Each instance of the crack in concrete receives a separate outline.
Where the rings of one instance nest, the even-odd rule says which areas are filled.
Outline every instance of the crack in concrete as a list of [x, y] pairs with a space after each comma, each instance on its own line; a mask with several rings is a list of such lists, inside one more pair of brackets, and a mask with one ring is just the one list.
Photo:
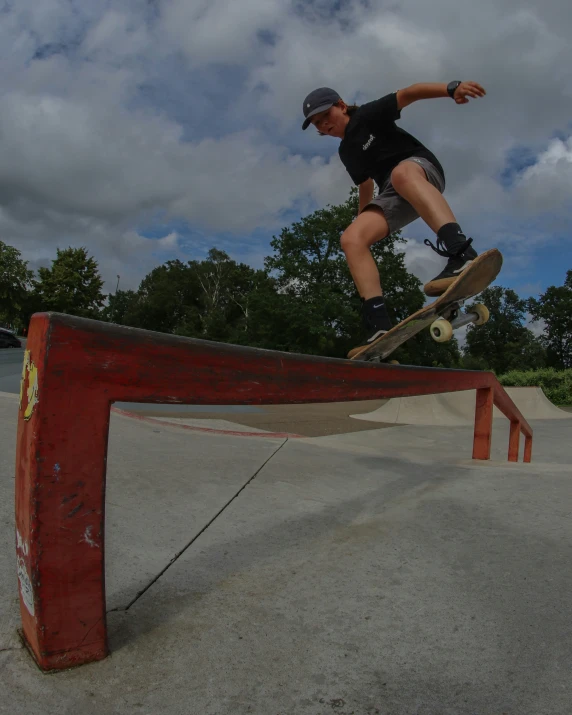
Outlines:
[[125, 606], [119, 606], [108, 611], [108, 613], [115, 612], [127, 612], [161, 577], [192, 545], [234, 501], [258, 475], [263, 469], [285, 445], [289, 440], [287, 437], [282, 444], [273, 452], [244, 484], [210, 520], [205, 525], [168, 563], [144, 588], [140, 590], [130, 602]]

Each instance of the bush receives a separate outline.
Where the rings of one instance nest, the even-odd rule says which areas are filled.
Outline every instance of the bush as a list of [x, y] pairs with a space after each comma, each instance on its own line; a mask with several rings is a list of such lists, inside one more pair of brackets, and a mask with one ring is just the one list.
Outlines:
[[552, 368], [524, 371], [510, 371], [498, 377], [500, 383], [504, 386], [526, 387], [527, 386], [540, 386], [548, 399], [556, 405], [572, 405], [572, 369], [562, 370], [556, 370]]

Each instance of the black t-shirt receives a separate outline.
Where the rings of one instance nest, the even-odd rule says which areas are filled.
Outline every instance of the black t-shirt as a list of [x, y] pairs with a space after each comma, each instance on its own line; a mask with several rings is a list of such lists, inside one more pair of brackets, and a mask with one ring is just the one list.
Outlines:
[[371, 177], [381, 189], [388, 178], [393, 168], [403, 160], [412, 156], [419, 156], [428, 160], [444, 175], [444, 171], [437, 159], [425, 146], [414, 137], [402, 129], [396, 126], [395, 121], [400, 118], [402, 112], [398, 109], [396, 93], [391, 93], [379, 99], [360, 106], [352, 115], [347, 125], [344, 137], [339, 145], [339, 155], [341, 160], [355, 184], [359, 185]]

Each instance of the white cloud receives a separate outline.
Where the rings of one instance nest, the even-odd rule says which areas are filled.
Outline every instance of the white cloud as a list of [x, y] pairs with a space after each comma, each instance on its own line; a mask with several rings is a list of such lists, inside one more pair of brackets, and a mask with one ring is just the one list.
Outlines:
[[[356, 34], [358, 42], [367, 41], [373, 39], [380, 53], [391, 56], [394, 63], [399, 66], [404, 74], [418, 71], [419, 67], [423, 66], [427, 74], [439, 75], [442, 69], [441, 65], [445, 50], [447, 38], [443, 30], [438, 31], [417, 25], [396, 13], [390, 11], [373, 17], [370, 21], [365, 20]], [[401, 85], [394, 88], [399, 89]]]
[[[181, 141], [181, 127], [164, 118], [118, 111], [108, 107], [92, 107], [88, 103], [47, 96], [28, 96], [12, 92], [0, 109], [0, 130], [5, 140], [5, 149], [0, 170], [0, 185], [3, 189], [7, 210], [24, 199], [36, 209], [113, 221], [134, 218], [144, 212], [162, 210], [216, 231], [249, 231], [258, 226], [275, 226], [278, 216], [300, 197], [320, 188], [325, 162], [309, 162], [289, 153], [285, 147], [269, 142], [254, 130], [193, 143]], [[337, 172], [338, 182], [349, 185], [341, 171]]]
[[146, 27], [138, 22], [136, 18], [125, 13], [114, 10], [108, 10], [98, 19], [88, 31], [82, 43], [82, 52], [93, 59], [97, 59], [104, 62], [119, 61], [129, 57], [137, 56], [144, 52], [151, 39]]
[[[349, 101], [368, 101], [412, 82], [475, 78], [487, 87], [487, 98], [460, 108], [448, 100], [418, 103], [404, 110], [401, 125], [435, 150], [447, 172], [447, 196], [464, 229], [484, 248], [497, 244], [511, 254], [507, 271], [531, 271], [534, 251], [550, 237], [531, 220], [550, 211], [551, 227], [569, 224], [572, 140], [550, 138], [569, 129], [572, 86], [571, 18], [568, 0], [554, 0], [541, 6], [528, 0], [458, 2], [453, 13], [450, 2], [410, 0], [397, 4], [336, 3], [324, 0], [293, 4], [272, 0], [167, 0], [158, 7], [140, 0], [126, 0], [117, 8], [98, 1], [22, 0], [7, 5], [0, 24], [1, 102], [0, 109], [0, 227], [3, 241], [14, 241], [33, 265], [54, 257], [56, 246], [87, 245], [113, 283], [118, 272], [134, 285], [159, 256], [178, 255], [190, 240], [166, 227], [163, 242], [140, 237], [148, 217], [159, 211], [167, 220], [187, 221], [201, 246], [220, 244], [219, 233], [270, 235], [297, 213], [345, 200], [351, 183], [338, 159], [336, 143], [301, 130], [301, 102], [307, 91], [324, 84], [333, 86]], [[443, 261], [419, 242], [429, 231], [420, 221], [405, 230], [410, 239], [406, 263], [424, 282], [438, 271]], [[539, 155], [536, 164], [525, 171], [512, 189], [502, 189], [498, 179], [508, 151], [517, 146], [533, 147]], [[248, 240], [236, 246], [236, 255], [261, 256], [266, 247]]]
[[171, 0], [163, 5], [161, 27], [166, 38], [185, 54], [189, 61], [195, 65], [207, 63], [239, 63], [253, 61], [260, 50], [257, 33], [276, 29], [288, 11], [288, 5], [278, 0], [209, 0]]
[[158, 238], [150, 239], [127, 227], [78, 216], [63, 215], [53, 212], [39, 214], [34, 220], [30, 220], [30, 211], [26, 212], [26, 222], [0, 209], [0, 235], [5, 243], [15, 246], [22, 251], [23, 259], [28, 261], [30, 269], [36, 270], [41, 266], [49, 267], [56, 256], [56, 248], [83, 247], [97, 260], [101, 274], [105, 281], [104, 292], [113, 292], [116, 284], [116, 274], [121, 274], [121, 289], [136, 289], [144, 275], [163, 261], [165, 256], [189, 260], [178, 247], [180, 237], [175, 231]]
[[516, 189], [522, 203], [526, 208], [528, 213], [551, 210], [565, 206], [572, 207], [572, 136], [567, 140], [555, 139], [550, 142], [546, 150], [538, 155], [536, 163], [525, 170], [518, 182]]

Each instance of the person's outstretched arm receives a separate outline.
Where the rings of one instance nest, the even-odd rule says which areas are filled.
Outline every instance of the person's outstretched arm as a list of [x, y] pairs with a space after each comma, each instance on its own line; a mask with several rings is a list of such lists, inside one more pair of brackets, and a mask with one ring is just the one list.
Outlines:
[[[397, 91], [397, 101], [399, 110], [419, 100], [446, 97], [450, 97], [448, 92], [446, 83], [417, 83]], [[469, 97], [474, 99], [485, 96], [486, 92], [484, 88], [476, 82], [470, 81], [461, 82], [454, 92], [453, 100], [458, 104], [465, 104], [469, 102]]]

